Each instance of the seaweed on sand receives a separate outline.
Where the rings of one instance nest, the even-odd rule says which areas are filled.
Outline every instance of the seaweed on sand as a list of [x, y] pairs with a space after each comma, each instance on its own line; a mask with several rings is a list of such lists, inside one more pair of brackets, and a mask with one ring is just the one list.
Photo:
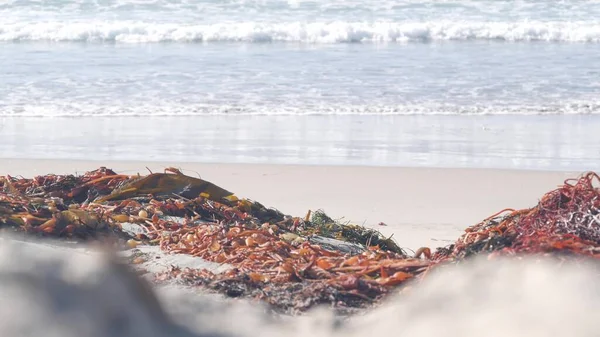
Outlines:
[[572, 256], [600, 258], [600, 187], [600, 176], [593, 172], [589, 172], [576, 179], [567, 179], [562, 186], [545, 194], [535, 207], [519, 210], [507, 209], [497, 213], [477, 224], [466, 229], [464, 234], [456, 242], [451, 249], [439, 254], [437, 258], [447, 258], [460, 259], [484, 253], [490, 253], [494, 256], [503, 255], [513, 256], [519, 254], [532, 254]]
[[397, 245], [391, 237], [386, 237], [380, 232], [374, 229], [354, 224], [344, 223], [334, 220], [321, 210], [313, 212], [310, 221], [305, 222], [301, 233], [305, 235], [317, 235], [344, 241], [368, 247], [376, 246], [385, 251], [389, 251], [406, 256], [405, 251]]
[[[229, 266], [228, 271], [213, 273], [203, 269], [173, 269], [154, 275], [156, 282], [181, 282], [220, 292], [231, 297], [250, 297], [262, 300], [278, 311], [297, 313], [319, 304], [326, 304], [343, 311], [365, 308], [378, 303], [385, 295], [426, 277], [429, 271], [441, 265], [448, 266], [474, 256], [521, 256], [531, 254], [550, 255], [559, 258], [600, 259], [600, 177], [592, 171], [574, 180], [568, 180], [560, 187], [544, 195], [535, 207], [521, 210], [504, 210], [471, 227], [451, 246], [439, 248], [431, 257], [429, 248], [423, 247], [411, 258], [391, 239], [376, 230], [335, 220], [319, 210], [302, 218], [289, 216], [251, 200], [239, 199], [225, 189], [206, 181], [188, 177], [173, 168], [164, 173], [139, 176], [120, 175], [109, 169], [101, 168], [81, 175], [48, 175], [31, 178], [0, 177], [0, 227], [30, 235], [60, 237], [118, 243], [118, 247], [135, 247], [141, 245], [157, 245], [166, 253], [190, 255]], [[125, 223], [137, 225], [141, 230], [135, 234], [123, 230]], [[341, 248], [340, 242], [361, 247], [357, 250]]]

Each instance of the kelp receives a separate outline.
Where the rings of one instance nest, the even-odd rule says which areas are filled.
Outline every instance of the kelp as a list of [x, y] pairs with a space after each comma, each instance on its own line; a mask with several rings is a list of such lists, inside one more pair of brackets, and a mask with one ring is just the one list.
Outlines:
[[150, 195], [154, 197], [169, 196], [176, 195], [185, 198], [194, 198], [201, 195], [215, 201], [224, 202], [234, 194], [210, 182], [197, 178], [186, 176], [177, 169], [173, 168], [167, 168], [164, 173], [152, 173], [146, 176], [130, 179], [107, 195], [99, 197], [95, 202], [103, 202], [115, 200], [121, 200]]

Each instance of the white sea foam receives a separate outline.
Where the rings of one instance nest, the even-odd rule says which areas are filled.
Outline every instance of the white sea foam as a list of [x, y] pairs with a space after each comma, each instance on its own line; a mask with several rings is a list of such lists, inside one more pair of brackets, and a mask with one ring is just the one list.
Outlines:
[[244, 116], [357, 116], [364, 115], [383, 116], [406, 115], [556, 115], [600, 115], [600, 102], [578, 102], [541, 105], [481, 105], [463, 106], [457, 105], [428, 103], [408, 105], [379, 105], [375, 104], [367, 105], [330, 104], [304, 105], [257, 105], [249, 104], [245, 105], [225, 104], [178, 104], [174, 103], [150, 104], [143, 103], [124, 105], [98, 105], [83, 103], [67, 103], [52, 105], [25, 105], [0, 107], [0, 117], [148, 117], [171, 116], [175, 117], [219, 115]]
[[170, 42], [190, 43], [199, 42], [244, 42], [249, 43], [272, 42], [288, 42], [321, 44], [338, 43], [381, 42], [393, 42], [397, 43], [460, 40], [509, 41], [583, 42], [596, 43], [600, 42], [600, 23], [594, 22], [530, 21], [503, 22], [439, 21], [411, 22], [407, 21], [353, 22], [340, 21], [322, 22], [283, 22], [275, 23], [253, 22], [227, 22], [203, 25], [160, 23], [137, 21], [37, 21], [6, 23], [0, 22], [0, 41], [9, 42], [37, 41], [74, 42], [147, 43]]

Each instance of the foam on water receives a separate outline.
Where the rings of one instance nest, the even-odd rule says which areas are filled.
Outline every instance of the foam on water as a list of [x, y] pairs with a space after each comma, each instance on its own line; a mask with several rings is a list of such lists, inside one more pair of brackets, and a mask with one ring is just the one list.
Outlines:
[[396, 0], [374, 1], [336, 0], [311, 1], [301, 0], [183, 0], [179, 1], [161, 0], [146, 1], [124, 0], [96, 1], [90, 0], [68, 1], [59, 0], [43, 1], [13, 0], [0, 4], [0, 41], [56, 41], [140, 43], [163, 42], [272, 42], [276, 41], [314, 43], [381, 42], [400, 42], [454, 40], [548, 41], [557, 42], [600, 42], [600, 25], [594, 18], [600, 16], [600, 4], [593, 1], [550, 2], [538, 0], [524, 2], [463, 0], [459, 1], [434, 1]]
[[437, 21], [425, 22], [395, 22], [391, 21], [363, 22], [334, 21], [328, 22], [289, 22], [267, 23], [255, 21], [207, 24], [180, 24], [131, 21], [79, 21], [4, 23], [0, 22], [0, 41], [11, 42], [36, 41], [76, 42], [148, 43], [171, 42], [191, 43], [198, 42], [236, 42], [259, 43], [269, 42], [326, 43], [389, 42], [399, 43], [456, 40], [484, 40], [522, 42], [534, 41], [557, 42], [581, 42], [596, 43], [600, 42], [600, 24], [593, 22], [524, 21], [512, 22], [483, 22]]
[[70, 102], [62, 102], [55, 104], [38, 105], [34, 104], [4, 107], [0, 106], [0, 117], [178, 117], [201, 116], [369, 116], [454, 115], [473, 116], [496, 115], [600, 115], [600, 102], [584, 102], [574, 102], [551, 105], [513, 105], [479, 105], [465, 106], [446, 104], [427, 103], [399, 105], [379, 105], [375, 104], [363, 105], [334, 104], [304, 105], [292, 106], [288, 105], [236, 104], [181, 104], [165, 102], [161, 103], [145, 103], [116, 105], [112, 104], [86, 104]]

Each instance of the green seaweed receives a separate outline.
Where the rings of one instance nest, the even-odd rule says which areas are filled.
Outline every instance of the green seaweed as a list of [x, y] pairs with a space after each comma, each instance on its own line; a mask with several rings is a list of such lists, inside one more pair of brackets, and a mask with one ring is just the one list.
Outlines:
[[306, 236], [311, 235], [316, 235], [361, 245], [365, 247], [377, 246], [384, 251], [391, 251], [406, 256], [405, 251], [397, 245], [395, 241], [390, 237], [386, 237], [380, 232], [374, 229], [355, 224], [343, 223], [330, 217], [323, 210], [317, 210], [312, 215], [309, 221], [304, 224], [304, 228], [299, 233]]

